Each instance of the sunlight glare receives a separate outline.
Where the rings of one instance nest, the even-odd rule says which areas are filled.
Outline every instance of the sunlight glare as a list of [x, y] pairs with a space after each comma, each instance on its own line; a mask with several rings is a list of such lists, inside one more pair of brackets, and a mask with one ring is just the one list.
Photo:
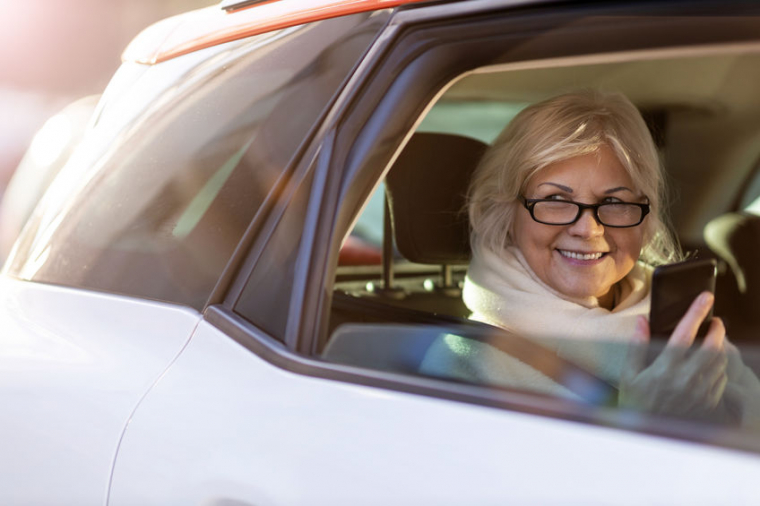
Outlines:
[[64, 115], [58, 114], [49, 119], [35, 136], [30, 147], [30, 155], [35, 164], [42, 167], [47, 167], [56, 161], [62, 155], [73, 136], [73, 127], [69, 118]]

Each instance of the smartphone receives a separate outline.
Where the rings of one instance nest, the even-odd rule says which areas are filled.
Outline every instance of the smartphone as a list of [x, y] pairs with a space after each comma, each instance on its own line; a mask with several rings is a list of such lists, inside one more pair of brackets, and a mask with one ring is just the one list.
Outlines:
[[[717, 270], [717, 265], [714, 259], [697, 260], [693, 259], [657, 267], [653, 273], [649, 320], [652, 337], [668, 338], [697, 296], [704, 291], [714, 293]], [[713, 312], [711, 308], [709, 313], [701, 325], [697, 334], [697, 338], [703, 337], [707, 333], [712, 317]]]

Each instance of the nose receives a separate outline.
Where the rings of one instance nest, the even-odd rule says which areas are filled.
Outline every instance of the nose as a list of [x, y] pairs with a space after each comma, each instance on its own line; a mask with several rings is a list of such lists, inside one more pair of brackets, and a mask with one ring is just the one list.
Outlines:
[[568, 232], [572, 235], [583, 238], [592, 238], [600, 236], [604, 234], [604, 226], [596, 220], [592, 209], [584, 209], [577, 221], [569, 226]]

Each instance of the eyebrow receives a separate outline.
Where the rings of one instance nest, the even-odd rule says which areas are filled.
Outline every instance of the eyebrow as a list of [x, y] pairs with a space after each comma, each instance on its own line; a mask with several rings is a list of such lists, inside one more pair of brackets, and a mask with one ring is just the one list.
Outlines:
[[[538, 185], [538, 187], [545, 185], [548, 185], [556, 187], [565, 192], [570, 194], [574, 193], [573, 189], [569, 187], [557, 183], [549, 182], [545, 182]], [[604, 192], [605, 195], [608, 195], [616, 193], [620, 191], [627, 191], [633, 194], [635, 192], [627, 187], [623, 186], [613, 188], [609, 189]]]
[[627, 191], [631, 193], [636, 193], [632, 190], [623, 186], [619, 186], [621, 187], [616, 187], [603, 192], [607, 195], [615, 193], [621, 191]]
[[550, 185], [558, 188], [567, 193], [573, 194], [573, 189], [569, 187], [559, 184], [551, 182], [545, 182], [540, 184], [536, 187], [540, 187], [544, 185]]

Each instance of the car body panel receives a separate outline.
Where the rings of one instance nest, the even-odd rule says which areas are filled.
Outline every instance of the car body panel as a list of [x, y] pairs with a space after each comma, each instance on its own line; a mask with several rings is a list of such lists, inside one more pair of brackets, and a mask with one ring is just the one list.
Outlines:
[[[109, 505], [114, 506], [137, 504], [357, 504], [410, 504], [463, 504], [500, 504], [507, 496], [513, 504], [755, 504], [754, 478], [760, 470], [760, 461], [749, 454], [571, 422], [307, 377], [277, 368], [253, 354], [208, 323], [202, 321], [186, 349], [146, 397], [134, 415], [118, 453]], [[541, 487], [542, 476], [552, 484]]]
[[4, 278], [0, 282], [0, 393], [4, 406], [0, 411], [0, 432], [3, 436], [0, 464], [0, 504], [50, 504], [62, 502], [83, 505], [104, 503], [112, 464], [122, 432], [140, 399], [182, 349], [200, 318], [197, 312], [180, 307], [98, 293], [12, 280]]
[[225, 11], [221, 6], [213, 6], [172, 17], [150, 26], [134, 39], [123, 53], [122, 60], [148, 64], [156, 64], [201, 49], [271, 31], [335, 17], [388, 8], [427, 0], [277, 0], [251, 6], [231, 12]]

